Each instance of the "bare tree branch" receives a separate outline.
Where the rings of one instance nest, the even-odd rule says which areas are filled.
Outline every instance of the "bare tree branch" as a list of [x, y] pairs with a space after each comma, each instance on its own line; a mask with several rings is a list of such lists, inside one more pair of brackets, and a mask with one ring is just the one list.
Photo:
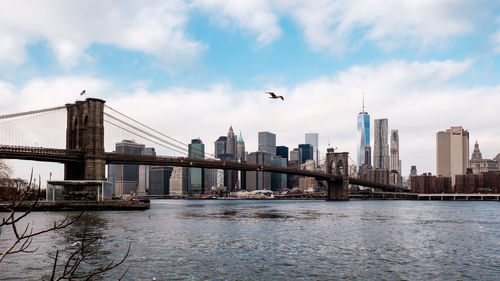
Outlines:
[[[33, 253], [39, 248], [29, 249], [35, 237], [49, 232], [61, 230], [73, 224], [81, 218], [85, 210], [81, 211], [76, 217], [70, 218], [69, 212], [60, 222], [54, 221], [53, 226], [36, 231], [35, 232], [33, 223], [27, 223], [25, 227], [20, 228], [19, 224], [32, 212], [37, 205], [40, 199], [41, 189], [41, 179], [40, 175], [38, 187], [32, 186], [33, 182], [33, 168], [31, 172], [29, 183], [19, 179], [8, 179], [11, 173], [10, 169], [0, 158], [0, 192], [4, 186], [10, 193], [10, 205], [6, 207], [10, 212], [7, 218], [3, 218], [0, 222], [0, 236], [2, 233], [2, 227], [10, 226], [15, 240], [5, 249], [0, 251], [0, 263], [8, 255], [19, 253]], [[58, 264], [60, 260], [59, 250], [56, 251], [53, 266], [51, 272], [50, 280], [71, 280], [75, 279], [84, 280], [89, 280], [98, 275], [116, 268], [124, 262], [130, 253], [131, 243], [122, 259], [117, 262], [113, 259], [110, 263], [93, 268], [86, 272], [80, 272], [80, 266], [88, 259], [99, 254], [103, 240], [101, 236], [93, 237], [88, 237], [88, 226], [86, 223], [81, 239], [76, 242], [80, 243], [78, 248], [71, 253], [63, 265], [61, 276], [57, 277]], [[27, 198], [33, 198], [27, 209], [22, 215], [16, 216], [18, 211]], [[123, 278], [130, 268], [127, 268], [120, 277], [119, 280]]]

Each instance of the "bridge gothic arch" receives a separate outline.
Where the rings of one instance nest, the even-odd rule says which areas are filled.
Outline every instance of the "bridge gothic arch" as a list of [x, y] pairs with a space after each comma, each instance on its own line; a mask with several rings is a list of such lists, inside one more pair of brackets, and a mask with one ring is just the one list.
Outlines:
[[89, 98], [84, 101], [78, 101], [72, 104], [66, 104], [67, 114], [66, 149], [73, 150], [79, 150], [84, 152], [84, 161], [81, 163], [69, 163], [65, 164], [65, 180], [103, 180], [105, 176], [104, 137], [104, 126], [103, 122], [104, 106], [105, 101], [93, 98]]
[[348, 152], [342, 152], [338, 153], [334, 152], [326, 154], [326, 161], [327, 165], [326, 170], [327, 173], [333, 176], [328, 182], [327, 200], [349, 200], [348, 191], [349, 186], [348, 167]]

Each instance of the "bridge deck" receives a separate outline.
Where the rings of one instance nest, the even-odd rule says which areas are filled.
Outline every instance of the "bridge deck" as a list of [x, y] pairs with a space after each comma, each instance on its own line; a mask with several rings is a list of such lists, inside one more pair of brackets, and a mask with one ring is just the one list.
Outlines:
[[[216, 169], [266, 172], [281, 173], [308, 177], [312, 177], [318, 180], [324, 180], [329, 181], [338, 180], [342, 180], [342, 176], [328, 174], [324, 172], [312, 171], [290, 167], [277, 167], [257, 164], [245, 163], [230, 161], [202, 159], [175, 157], [140, 155], [135, 155], [116, 153], [104, 153], [102, 157], [106, 162], [106, 164], [127, 164], [186, 167]], [[0, 159], [15, 159], [62, 163], [81, 162], [85, 160], [85, 155], [83, 151], [37, 147], [31, 147], [0, 145]], [[402, 189], [388, 184], [384, 184], [363, 180], [356, 178], [348, 178], [350, 184], [382, 189], [388, 191], [402, 191]]]

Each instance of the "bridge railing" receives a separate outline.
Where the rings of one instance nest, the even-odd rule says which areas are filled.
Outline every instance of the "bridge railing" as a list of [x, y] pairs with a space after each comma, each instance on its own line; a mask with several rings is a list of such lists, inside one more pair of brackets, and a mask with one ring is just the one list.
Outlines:
[[0, 146], [0, 151], [4, 152], [23, 153], [28, 153], [42, 155], [62, 155], [60, 156], [67, 155], [77, 156], [83, 154], [83, 151], [77, 150], [60, 149], [52, 148], [37, 147], [23, 146], [1, 145]]
[[162, 156], [142, 155], [136, 155], [117, 153], [105, 153], [107, 163], [114, 164], [133, 164], [156, 165], [191, 167], [214, 169], [252, 171], [273, 172], [277, 173], [294, 174], [302, 176], [313, 177], [322, 180], [336, 178], [338, 177], [322, 172], [305, 170], [300, 168], [282, 167], [271, 166], [259, 164], [236, 162], [238, 161], [204, 159], [181, 157]]

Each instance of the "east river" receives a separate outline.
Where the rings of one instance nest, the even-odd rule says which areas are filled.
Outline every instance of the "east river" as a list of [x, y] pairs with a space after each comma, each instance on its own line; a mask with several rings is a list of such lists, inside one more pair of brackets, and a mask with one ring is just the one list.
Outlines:
[[[38, 236], [32, 243], [31, 248], [38, 248], [36, 252], [10, 255], [0, 263], [0, 280], [38, 280], [50, 274], [56, 250], [70, 251], [75, 249], [75, 241], [87, 225], [88, 236], [99, 235], [103, 238], [99, 256], [93, 257], [82, 267], [89, 269], [121, 258], [130, 242], [131, 254], [122, 265], [98, 279], [116, 280], [128, 267], [124, 280], [336, 280], [340, 279], [383, 280], [500, 280], [500, 206], [498, 202], [418, 201], [355, 201], [341, 202], [307, 201], [185, 200], [153, 200], [149, 211], [117, 212], [88, 212], [75, 224], [65, 229]], [[37, 229], [52, 225], [54, 221], [64, 217], [64, 213], [36, 212], [24, 220], [34, 224]], [[11, 239], [11, 233], [5, 226], [0, 236], [0, 246], [3, 251]], [[0, 213], [0, 218], [7, 214]]]

